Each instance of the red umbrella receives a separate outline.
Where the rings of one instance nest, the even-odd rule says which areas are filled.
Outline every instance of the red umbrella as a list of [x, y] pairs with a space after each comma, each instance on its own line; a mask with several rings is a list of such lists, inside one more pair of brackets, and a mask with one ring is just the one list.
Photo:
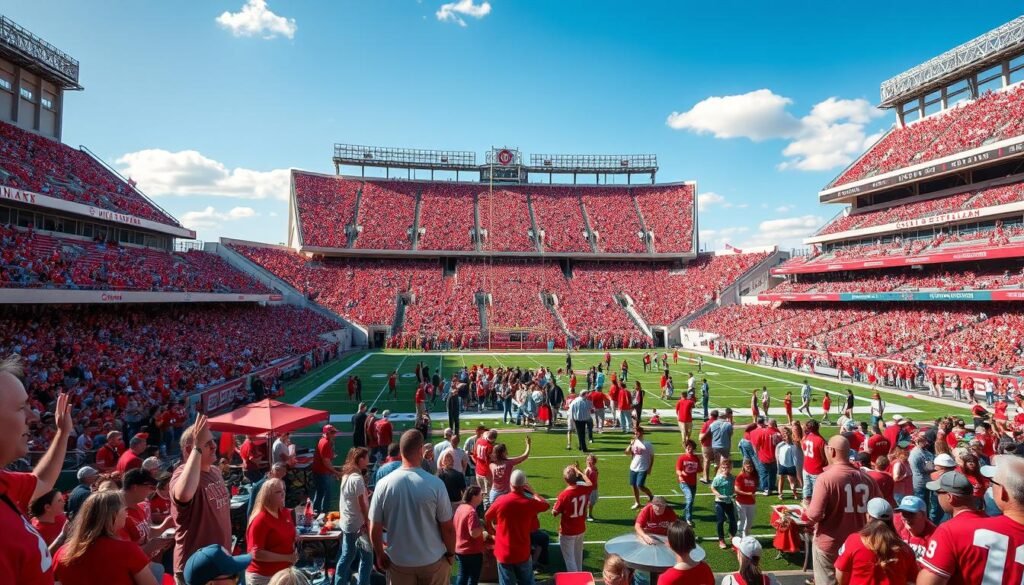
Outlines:
[[269, 433], [280, 435], [315, 423], [329, 419], [329, 412], [295, 406], [269, 399], [265, 400], [247, 405], [230, 412], [209, 419], [209, 428], [215, 431], [254, 435]]

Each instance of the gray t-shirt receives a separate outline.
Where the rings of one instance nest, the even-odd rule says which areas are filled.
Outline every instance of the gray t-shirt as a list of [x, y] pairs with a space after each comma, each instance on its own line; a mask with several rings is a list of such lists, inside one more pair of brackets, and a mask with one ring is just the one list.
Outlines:
[[366, 522], [359, 504], [360, 496], [367, 494], [365, 483], [361, 475], [357, 473], [351, 473], [343, 478], [340, 489], [340, 504], [339, 508], [341, 517], [340, 528], [344, 533], [354, 533], [359, 531]]
[[929, 481], [930, 472], [934, 469], [933, 463], [935, 456], [931, 452], [916, 446], [910, 453], [908, 457], [908, 461], [913, 476], [912, 481], [915, 489], [923, 489], [925, 484]]
[[708, 429], [712, 439], [711, 444], [712, 448], [717, 449], [730, 449], [733, 431], [733, 427], [731, 423], [720, 418], [710, 425]]
[[[438, 478], [419, 468], [410, 469], [402, 467], [390, 473], [376, 484], [369, 511], [371, 523], [382, 523], [389, 536], [386, 551], [392, 562], [401, 567], [422, 567], [435, 563], [443, 557], [446, 551], [439, 525], [452, 520], [453, 514], [444, 483]], [[416, 538], [404, 538], [414, 534]]]

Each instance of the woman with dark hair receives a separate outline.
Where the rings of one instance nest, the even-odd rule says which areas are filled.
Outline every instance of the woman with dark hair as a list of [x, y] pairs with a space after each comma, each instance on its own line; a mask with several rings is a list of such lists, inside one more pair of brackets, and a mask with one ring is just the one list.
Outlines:
[[466, 488], [463, 495], [462, 502], [455, 511], [453, 520], [456, 540], [455, 551], [459, 564], [459, 570], [456, 585], [477, 585], [482, 569], [484, 539], [487, 537], [477, 511], [482, 502], [482, 491], [479, 486], [473, 485]]
[[353, 564], [358, 555], [359, 560], [358, 585], [369, 585], [373, 563], [373, 554], [368, 542], [359, 545], [360, 536], [365, 534], [364, 541], [368, 536], [368, 517], [369, 497], [363, 476], [369, 464], [369, 450], [363, 447], [351, 447], [341, 470], [340, 505], [340, 520], [339, 527], [342, 532], [342, 542], [335, 574], [339, 582], [348, 583]]
[[100, 582], [106, 585], [156, 585], [156, 579], [149, 567], [149, 558], [136, 543], [120, 539], [118, 535], [123, 528], [127, 517], [126, 507], [121, 491], [109, 490], [91, 494], [76, 515], [66, 542], [54, 555], [54, 579], [65, 585], [92, 585]]
[[53, 489], [32, 501], [29, 508], [32, 526], [37, 530], [47, 544], [52, 544], [60, 534], [68, 520], [63, 512], [65, 499], [59, 490]]
[[511, 492], [510, 480], [512, 472], [517, 465], [528, 459], [531, 449], [531, 439], [528, 435], [525, 439], [526, 447], [524, 453], [517, 457], [509, 458], [507, 447], [503, 442], [495, 445], [491, 455], [490, 469], [492, 478], [492, 483], [489, 495], [489, 501], [493, 503], [498, 497]]
[[698, 546], [693, 529], [686, 522], [678, 520], [669, 525], [667, 539], [669, 545], [676, 557], [676, 563], [660, 575], [657, 580], [657, 585], [715, 585], [715, 579], [712, 571], [704, 559], [706, 555], [704, 550]]
[[736, 551], [739, 568], [738, 572], [725, 576], [722, 580], [721, 585], [779, 585], [774, 576], [761, 572], [760, 561], [762, 554], [762, 545], [752, 536], [741, 537], [734, 537], [732, 543]]
[[877, 583], [886, 582], [896, 584], [914, 583], [918, 570], [914, 553], [907, 543], [903, 541], [894, 529], [893, 520], [893, 510], [889, 502], [882, 498], [872, 498], [867, 505], [867, 524], [858, 532], [850, 535], [840, 549], [840, 553], [835, 563], [837, 584], [844, 585], [852, 582], [861, 583]]

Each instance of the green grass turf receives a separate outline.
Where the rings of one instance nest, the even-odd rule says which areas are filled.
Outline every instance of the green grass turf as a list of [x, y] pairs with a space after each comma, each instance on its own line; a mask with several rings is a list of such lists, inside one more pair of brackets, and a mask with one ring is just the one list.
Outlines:
[[[362, 377], [364, 401], [395, 412], [413, 412], [414, 370], [418, 360], [447, 376], [468, 363], [534, 368], [545, 366], [555, 371], [564, 365], [564, 353], [538, 354], [431, 354], [391, 351], [353, 354], [325, 366], [286, 387], [285, 402], [296, 402], [362, 359], [349, 373]], [[598, 457], [600, 501], [594, 511], [598, 522], [588, 523], [584, 559], [585, 569], [599, 573], [603, 559], [603, 542], [632, 530], [636, 512], [630, 509], [633, 502], [627, 479], [630, 458], [623, 453], [630, 436], [616, 431], [595, 434], [595, 441], [590, 447]], [[738, 425], [750, 422], [750, 392], [764, 385], [770, 390], [773, 408], [781, 406], [785, 391], [793, 391], [797, 408], [803, 375], [713, 358], [705, 357], [703, 370], [709, 382], [712, 408], [733, 407]], [[565, 487], [561, 475], [564, 466], [578, 460], [582, 466], [585, 458], [575, 449], [567, 452], [565, 432], [537, 431], [530, 434], [533, 444], [531, 458], [520, 465], [538, 491], [552, 500]], [[655, 465], [646, 485], [656, 494], [665, 496], [673, 508], [681, 515], [683, 501], [675, 481], [674, 464], [681, 451], [681, 439], [673, 418], [660, 427], [645, 426], [656, 453]], [[699, 483], [693, 521], [714, 571], [735, 571], [736, 563], [733, 551], [721, 551], [717, 547], [712, 499], [709, 487]], [[630, 361], [629, 386], [638, 379], [646, 391], [645, 414], [651, 407], [665, 413], [673, 413], [675, 400], [664, 401], [658, 397], [660, 373], [641, 373], [641, 352], [619, 352], [611, 354], [614, 372], [624, 358]], [[356, 412], [356, 403], [347, 399], [347, 373], [303, 405], [339, 414]], [[920, 422], [951, 414], [955, 407], [930, 402], [903, 393], [882, 393], [890, 407], [898, 405], [918, 411], [904, 414]], [[833, 393], [832, 421], [837, 417], [848, 385], [810, 378], [814, 394], [814, 412], [819, 412], [823, 390]], [[759, 497], [754, 532], [768, 549], [775, 531], [769, 524], [769, 506], [779, 501], [774, 496]], [[484, 424], [499, 429], [499, 440], [508, 444], [510, 455], [519, 455], [525, 447], [524, 433], [500, 433], [503, 428], [520, 429], [513, 424], [503, 425], [500, 411], [493, 411]], [[800, 569], [802, 553], [776, 560], [774, 550], [765, 552], [762, 565], [771, 570]], [[691, 371], [700, 378], [695, 365], [681, 354], [679, 363], [670, 366], [678, 395], [685, 387], [686, 374]], [[581, 370], [602, 361], [603, 352], [582, 352], [573, 355], [574, 369]], [[400, 372], [397, 400], [387, 400], [386, 377], [373, 377], [396, 369]], [[541, 515], [541, 525], [556, 541], [557, 521], [548, 513]], [[336, 448], [340, 460], [351, 445], [350, 437], [338, 437]], [[557, 547], [552, 547], [550, 571], [560, 570], [563, 564]], [[868, 389], [854, 387], [858, 407], [868, 405]], [[435, 428], [440, 429], [447, 425], [442, 405], [438, 400]], [[461, 425], [464, 438], [480, 422], [463, 418]], [[734, 433], [733, 460], [739, 464], [738, 442], [743, 432]], [[835, 426], [825, 426], [822, 433], [826, 438], [838, 432]], [[310, 444], [316, 439], [310, 435], [295, 442]], [[352, 430], [346, 423], [337, 424], [341, 431]], [[702, 421], [696, 419], [694, 439]], [[856, 420], [867, 420], [867, 415], [857, 415]], [[582, 387], [584, 376], [578, 375]]]

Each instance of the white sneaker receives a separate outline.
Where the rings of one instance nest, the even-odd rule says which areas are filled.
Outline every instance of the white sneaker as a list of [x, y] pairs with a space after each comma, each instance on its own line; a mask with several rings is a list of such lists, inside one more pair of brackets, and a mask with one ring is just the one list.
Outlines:
[[588, 522], [595, 522], [595, 520], [592, 516], [588, 516], [587, 519]]
[[631, 507], [632, 510], [635, 510], [640, 508], [642, 506], [638, 503], [634, 503]]

